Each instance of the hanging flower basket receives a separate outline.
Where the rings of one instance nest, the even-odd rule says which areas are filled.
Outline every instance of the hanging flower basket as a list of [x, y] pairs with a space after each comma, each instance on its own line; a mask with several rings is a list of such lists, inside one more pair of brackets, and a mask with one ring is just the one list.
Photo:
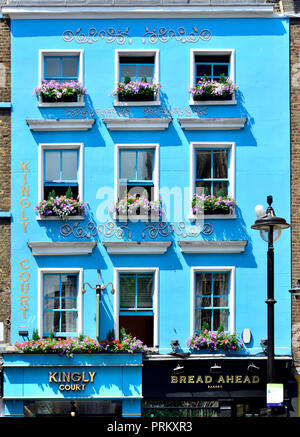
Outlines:
[[193, 87], [189, 87], [189, 92], [195, 101], [208, 100], [217, 100], [215, 101], [230, 100], [233, 94], [239, 87], [230, 80], [223, 75], [219, 81], [213, 80], [215, 81], [208, 80], [206, 76], [200, 79], [197, 84]]
[[79, 97], [86, 94], [86, 89], [77, 81], [66, 81], [62, 83], [54, 80], [42, 80], [42, 85], [34, 90], [35, 94], [42, 99], [43, 102], [55, 103], [64, 102], [77, 102]]
[[187, 339], [186, 342], [190, 350], [195, 351], [203, 351], [212, 352], [221, 351], [229, 353], [232, 352], [236, 352], [244, 348], [243, 344], [236, 333], [230, 334], [231, 333], [226, 333], [222, 330], [218, 330], [217, 332], [204, 329], [199, 334], [195, 334]]
[[135, 195], [131, 195], [127, 192], [127, 196], [119, 201], [114, 203], [111, 211], [119, 216], [126, 216], [130, 217], [143, 216], [153, 216], [156, 218], [161, 218], [163, 214], [163, 209], [161, 204], [161, 200], [153, 201], [149, 201], [146, 195], [139, 196]]
[[75, 198], [77, 199], [69, 198], [66, 195], [62, 196], [57, 196], [55, 197], [49, 196], [48, 200], [43, 200], [36, 205], [35, 208], [40, 217], [47, 217], [56, 216], [60, 218], [66, 218], [70, 216], [77, 216], [75, 215], [84, 216], [87, 208], [87, 203], [79, 201], [79, 197]]
[[118, 97], [119, 101], [154, 101], [158, 92], [161, 87], [161, 84], [149, 83], [146, 81], [130, 81], [129, 82], [125, 81], [118, 84], [113, 91], [113, 95]]
[[195, 194], [192, 200], [192, 210], [193, 214], [202, 214], [200, 213], [207, 214], [228, 214], [232, 213], [237, 205], [236, 201], [230, 196], [218, 195], [220, 196], [204, 195], [206, 194], [201, 195]]

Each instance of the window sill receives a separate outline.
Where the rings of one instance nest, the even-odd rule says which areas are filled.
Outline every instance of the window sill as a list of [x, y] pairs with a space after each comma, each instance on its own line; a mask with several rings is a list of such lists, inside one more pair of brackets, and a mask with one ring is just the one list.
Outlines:
[[76, 216], [68, 216], [64, 218], [62, 218], [58, 216], [52, 216], [44, 217], [38, 216], [35, 218], [39, 221], [64, 221], [71, 220], [73, 221], [78, 220], [76, 221], [81, 220], [81, 221], [85, 220], [85, 216], [81, 216], [80, 215]]
[[135, 223], [140, 222], [158, 222], [162, 219], [158, 218], [149, 216], [143, 216], [138, 215], [134, 216], [114, 216], [114, 220], [115, 220], [121, 223], [126, 223], [131, 222]]
[[81, 100], [80, 100], [76, 102], [52, 102], [54, 103], [49, 102], [45, 102], [39, 101], [38, 103], [38, 107], [49, 107], [53, 108], [58, 107], [84, 107], [85, 105], [85, 101]]
[[236, 105], [237, 103], [236, 99], [228, 100], [217, 100], [219, 101], [214, 100], [210, 100], [194, 101], [192, 98], [189, 102], [189, 105], [192, 106], [197, 106], [218, 105]]
[[[206, 214], [200, 218], [199, 219], [199, 220], [203, 219], [204, 220], [208, 219], [209, 220], [225, 220], [236, 219], [237, 217], [235, 213], [231, 213], [233, 214]], [[190, 221], [196, 221], [197, 219], [194, 215], [190, 215], [189, 218]]]
[[160, 106], [161, 104], [162, 103], [158, 100], [154, 101], [140, 101], [132, 102], [134, 101], [121, 102], [117, 100], [116, 99], [113, 103], [114, 106]]

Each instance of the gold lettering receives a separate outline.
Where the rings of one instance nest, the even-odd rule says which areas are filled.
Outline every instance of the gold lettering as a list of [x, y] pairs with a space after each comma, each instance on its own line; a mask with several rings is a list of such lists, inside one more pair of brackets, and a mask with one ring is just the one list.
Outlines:
[[27, 174], [25, 172], [23, 175], [23, 184], [26, 185]]
[[82, 372], [82, 382], [89, 382], [90, 380], [89, 379], [85, 379], [85, 372]]
[[22, 222], [23, 227], [23, 231], [25, 234], [26, 230], [27, 226], [28, 226], [28, 222], [26, 223]]
[[62, 372], [63, 374], [63, 382], [70, 382], [70, 372]]
[[62, 384], [60, 385], [59, 386], [59, 390], [62, 391], [65, 389], [65, 388], [63, 384]]
[[[19, 285], [21, 285], [21, 292], [23, 293], [27, 293], [29, 289], [29, 283], [27, 282], [25, 283], [23, 282]], [[24, 285], [26, 286], [26, 290], [24, 290]]]
[[26, 311], [28, 311], [28, 308], [22, 308], [21, 306], [20, 310], [21, 309], [22, 312], [23, 310], [23, 319], [27, 318], [26, 317]]
[[25, 221], [29, 219], [25, 217], [24, 216], [24, 209], [20, 210], [22, 211], [21, 214], [21, 220], [25, 220]]
[[28, 161], [25, 163], [24, 164], [22, 160], [21, 165], [21, 172], [25, 172], [23, 171], [29, 172], [28, 167], [27, 169], [27, 165], [29, 164], [29, 161]]
[[250, 379], [248, 375], [246, 375], [243, 382], [246, 383], [251, 383]]
[[203, 380], [201, 376], [199, 375], [197, 378], [196, 383], [203, 383]]
[[80, 373], [76, 372], [75, 372], [71, 374], [71, 378], [73, 382], [79, 382], [81, 380], [81, 376]]
[[208, 375], [206, 375], [205, 378], [205, 383], [207, 384], [212, 382], [212, 377]]
[[[94, 381], [94, 379], [96, 372], [89, 372], [90, 380], [91, 383], [95, 382]], [[85, 379], [82, 379], [83, 382], [88, 382], [88, 380], [86, 381], [83, 380]]]
[[27, 304], [28, 298], [28, 297], [26, 294], [25, 296], [21, 295], [20, 298], [20, 305], [22, 306], [23, 304], [28, 307], [28, 302]]
[[220, 375], [217, 381], [217, 384], [225, 383], [225, 380], [223, 376], [221, 375]]
[[226, 382], [229, 383], [234, 383], [234, 376], [231, 376], [227, 375], [226, 378]]
[[236, 375], [235, 380], [236, 383], [242, 383], [242, 376], [238, 375]]
[[255, 375], [252, 377], [252, 383], [258, 383], [260, 380], [259, 376]]
[[22, 259], [20, 262], [20, 267], [23, 269], [28, 269], [29, 267], [29, 265], [25, 266], [22, 264], [25, 262], [29, 263], [29, 260], [27, 259]]
[[171, 383], [178, 383], [178, 377], [174, 375], [171, 375]]
[[29, 194], [29, 186], [27, 185], [21, 185], [21, 196], [28, 196]]
[[24, 197], [23, 196], [20, 200], [20, 205], [22, 208], [26, 208], [30, 206], [30, 202], [28, 198]]
[[[29, 272], [25, 271], [22, 271], [19, 275], [20, 280], [23, 281], [27, 281], [30, 277], [30, 276]], [[25, 278], [23, 277], [25, 274]]]
[[59, 382], [56, 380], [57, 372], [51, 373], [53, 372], [49, 372], [49, 383], [54, 382]]
[[192, 376], [188, 376], [188, 383], [195, 383], [193, 374]]
[[179, 379], [179, 383], [186, 383], [186, 376], [181, 375]]

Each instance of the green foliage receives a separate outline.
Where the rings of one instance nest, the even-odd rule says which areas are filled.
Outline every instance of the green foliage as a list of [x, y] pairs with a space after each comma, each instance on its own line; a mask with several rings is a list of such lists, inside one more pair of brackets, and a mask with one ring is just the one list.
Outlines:
[[65, 195], [66, 197], [66, 198], [70, 199], [73, 198], [73, 194], [71, 188], [72, 187], [68, 187], [68, 188]]
[[52, 198], [50, 197], [55, 198], [56, 197], [56, 193], [54, 189], [53, 190], [49, 192], [48, 199], [49, 200]]
[[36, 341], [40, 339], [39, 334], [38, 336], [38, 331], [39, 330], [35, 329], [34, 328], [32, 336], [32, 340]]
[[125, 85], [129, 83], [131, 80], [131, 78], [128, 72], [127, 72], [124, 77], [124, 83]]
[[107, 340], [109, 341], [113, 341], [115, 337], [115, 333], [113, 328], [112, 330], [109, 330], [106, 336]]
[[141, 79], [141, 82], [147, 82], [147, 79], [144, 75]]

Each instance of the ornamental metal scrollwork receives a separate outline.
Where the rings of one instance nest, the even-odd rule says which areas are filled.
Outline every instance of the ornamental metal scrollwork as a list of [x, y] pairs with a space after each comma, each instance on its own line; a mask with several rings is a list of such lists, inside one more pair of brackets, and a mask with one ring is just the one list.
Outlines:
[[174, 39], [183, 43], [197, 43], [200, 39], [204, 41], [209, 41], [212, 36], [211, 30], [205, 29], [199, 31], [194, 25], [191, 32], [187, 34], [187, 33], [184, 27], [179, 27], [176, 31], [172, 29], [168, 30], [166, 27], [161, 27], [156, 31], [155, 27], [151, 32], [148, 27], [145, 27], [145, 33], [143, 39], [142, 37], [142, 41], [145, 45], [147, 37], [151, 44], [155, 44], [159, 41], [163, 43], [167, 43], [170, 39]]
[[120, 45], [122, 45], [126, 42], [127, 38], [130, 45], [132, 43], [132, 39], [129, 33], [128, 34], [129, 29], [127, 26], [124, 31], [120, 30], [116, 30], [114, 27], [110, 27], [106, 30], [99, 30], [99, 31], [95, 28], [90, 28], [86, 35], [80, 27], [74, 32], [70, 30], [63, 31], [62, 37], [65, 42], [70, 42], [74, 40], [79, 44], [90, 44], [98, 42], [100, 39], [107, 43], [111, 43], [115, 42]]
[[123, 239], [125, 236], [125, 231], [127, 231], [128, 238], [131, 238], [132, 234], [129, 228], [126, 225], [116, 226], [114, 222], [109, 222], [105, 224], [101, 224], [97, 225], [94, 221], [89, 221], [87, 224], [85, 229], [81, 226], [79, 226], [80, 222], [75, 222], [73, 227], [69, 224], [65, 224], [60, 227], [60, 233], [63, 237], [67, 237], [72, 236], [79, 239], [82, 238], [91, 238], [97, 236], [98, 232], [108, 239], [114, 236], [119, 239]]
[[150, 239], [154, 239], [159, 236], [164, 237], [168, 237], [171, 233], [175, 233], [178, 236], [185, 238], [189, 237], [194, 238], [198, 237], [201, 233], [207, 236], [213, 234], [213, 226], [207, 222], [203, 226], [195, 225], [187, 227], [185, 222], [180, 222], [177, 224], [173, 223], [159, 222], [157, 223], [148, 223], [145, 227], [142, 232], [142, 238], [145, 238], [147, 231]]
[[100, 233], [103, 233], [104, 237], [108, 238], [111, 237], [115, 236], [119, 239], [123, 239], [125, 235], [126, 230], [128, 234], [128, 238], [131, 238], [132, 234], [130, 230], [127, 226], [124, 225], [116, 226], [114, 222], [109, 222], [104, 225], [105, 224], [99, 224], [97, 228]]

